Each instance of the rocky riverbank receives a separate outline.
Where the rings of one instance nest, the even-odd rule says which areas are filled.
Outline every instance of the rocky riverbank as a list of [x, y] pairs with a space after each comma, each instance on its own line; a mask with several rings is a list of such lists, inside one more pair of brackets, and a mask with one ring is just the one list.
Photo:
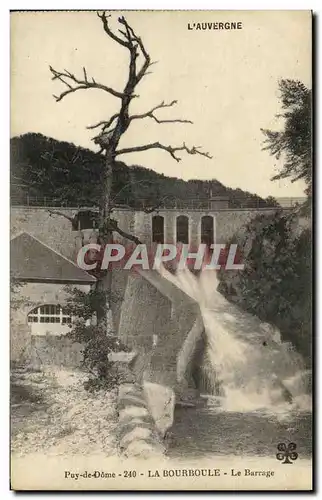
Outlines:
[[52, 367], [38, 371], [32, 371], [24, 369], [16, 370], [12, 373], [11, 386], [11, 445], [12, 453], [16, 455], [25, 455], [31, 453], [45, 453], [51, 455], [79, 454], [84, 455], [102, 453], [106, 456], [115, 455], [117, 451], [116, 433], [117, 423], [116, 400], [116, 391], [109, 392], [103, 391], [92, 393], [85, 390], [83, 384], [87, 376], [80, 371], [72, 371]]

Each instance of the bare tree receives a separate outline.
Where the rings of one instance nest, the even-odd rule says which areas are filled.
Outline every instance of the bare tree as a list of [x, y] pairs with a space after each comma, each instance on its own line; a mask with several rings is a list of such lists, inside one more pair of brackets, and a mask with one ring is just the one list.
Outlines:
[[[172, 107], [178, 102], [174, 100], [169, 103], [162, 102], [145, 113], [130, 116], [129, 108], [133, 99], [137, 98], [136, 89], [143, 77], [149, 74], [153, 63], [146, 49], [142, 40], [128, 23], [124, 17], [119, 17], [118, 22], [120, 26], [117, 33], [111, 29], [109, 22], [110, 16], [104, 12], [97, 14], [108, 37], [128, 51], [129, 55], [129, 65], [126, 83], [122, 92], [103, 84], [98, 83], [93, 77], [89, 77], [85, 67], [82, 71], [82, 76], [78, 77], [67, 70], [59, 71], [50, 66], [50, 70], [52, 74], [52, 80], [59, 80], [66, 88], [60, 95], [54, 95], [57, 102], [62, 101], [66, 96], [80, 90], [97, 89], [104, 91], [119, 100], [119, 111], [108, 118], [87, 128], [101, 130], [93, 139], [100, 148], [100, 153], [105, 155], [105, 168], [102, 179], [103, 195], [99, 205], [99, 237], [100, 243], [107, 244], [112, 241], [113, 231], [139, 244], [138, 239], [119, 228], [117, 222], [110, 217], [113, 207], [111, 196], [112, 189], [113, 171], [116, 159], [119, 155], [156, 149], [164, 150], [178, 163], [181, 159], [180, 153], [184, 152], [191, 155], [201, 155], [211, 159], [210, 154], [202, 151], [199, 146], [188, 147], [185, 143], [178, 146], [165, 145], [159, 142], [155, 142], [128, 148], [118, 149], [119, 142], [122, 136], [127, 130], [133, 121], [141, 119], [151, 119], [160, 124], [165, 123], [193, 123], [189, 120], [177, 119], [166, 120], [159, 118], [156, 113], [161, 109]], [[112, 273], [108, 272], [99, 282], [98, 286], [107, 291], [111, 290]]]

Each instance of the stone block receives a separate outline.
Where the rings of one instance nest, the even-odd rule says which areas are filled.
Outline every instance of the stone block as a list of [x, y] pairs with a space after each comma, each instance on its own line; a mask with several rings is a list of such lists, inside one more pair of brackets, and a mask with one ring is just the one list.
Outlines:
[[147, 406], [161, 435], [165, 435], [173, 422], [173, 416], [176, 399], [176, 395], [182, 395], [189, 388], [190, 382], [186, 377], [186, 373], [197, 343], [203, 333], [203, 325], [198, 304], [173, 284], [156, 271], [137, 271], [129, 274], [127, 284], [121, 309], [118, 334], [122, 342], [129, 346], [136, 354], [130, 364], [133, 373], [138, 384], [142, 385]]

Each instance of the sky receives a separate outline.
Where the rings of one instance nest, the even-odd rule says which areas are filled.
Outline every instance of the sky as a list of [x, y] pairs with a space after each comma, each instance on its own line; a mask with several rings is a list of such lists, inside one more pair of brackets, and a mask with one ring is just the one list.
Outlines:
[[[113, 12], [110, 20], [111, 27], [117, 31], [119, 15], [125, 14], [127, 20], [141, 37], [153, 61], [158, 62], [151, 67], [152, 74], [145, 76], [137, 88], [138, 97], [132, 101], [130, 110], [133, 114], [146, 112], [158, 104], [178, 100], [178, 104], [169, 109], [159, 111], [158, 117], [189, 119], [194, 124], [158, 124], [150, 119], [135, 120], [120, 142], [120, 148], [158, 141], [166, 145], [201, 146], [213, 159], [182, 153], [182, 162], [176, 163], [166, 151], [155, 150], [119, 156], [128, 164], [138, 164], [164, 174], [185, 179], [216, 179], [227, 186], [250, 191], [264, 197], [271, 195], [276, 197], [303, 196], [304, 183], [270, 180], [282, 164], [263, 150], [262, 128], [280, 129], [284, 123], [275, 116], [281, 111], [278, 96], [278, 81], [283, 78], [298, 79], [311, 88], [311, 20], [309, 11], [165, 11]], [[11, 12], [11, 137], [30, 132], [36, 132], [81, 146], [97, 150], [91, 139], [96, 132], [85, 127], [107, 118], [118, 110], [119, 99], [99, 90], [83, 90], [73, 93], [57, 103], [53, 97], [66, 89], [61, 83], [52, 81], [48, 65], [82, 76], [82, 68], [86, 67], [87, 74], [98, 82], [122, 91], [126, 81], [128, 66], [128, 51], [114, 42], [104, 33], [101, 22], [95, 12]], [[228, 21], [242, 23], [242, 30], [188, 30], [188, 23]]]

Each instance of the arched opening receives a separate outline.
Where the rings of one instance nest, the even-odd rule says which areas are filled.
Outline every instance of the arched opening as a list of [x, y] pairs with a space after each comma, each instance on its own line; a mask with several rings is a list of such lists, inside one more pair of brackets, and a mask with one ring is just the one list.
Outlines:
[[189, 219], [186, 215], [181, 215], [177, 217], [176, 222], [176, 239], [177, 243], [180, 242], [186, 244], [190, 243], [189, 242]]
[[152, 217], [152, 242], [159, 243], [164, 243], [164, 217], [157, 215]]
[[204, 216], [202, 216], [201, 221], [201, 243], [206, 244], [209, 248], [214, 242], [214, 224], [213, 217], [208, 215]]
[[69, 331], [69, 325], [72, 320], [71, 316], [59, 305], [47, 304], [35, 308], [29, 312], [28, 317], [28, 323], [31, 327], [32, 333], [34, 335], [44, 335], [48, 333], [56, 335], [60, 335]]
[[99, 214], [96, 212], [92, 210], [86, 209], [80, 209], [74, 217], [73, 222], [73, 230], [82, 230], [91, 229], [95, 227], [97, 227]]

